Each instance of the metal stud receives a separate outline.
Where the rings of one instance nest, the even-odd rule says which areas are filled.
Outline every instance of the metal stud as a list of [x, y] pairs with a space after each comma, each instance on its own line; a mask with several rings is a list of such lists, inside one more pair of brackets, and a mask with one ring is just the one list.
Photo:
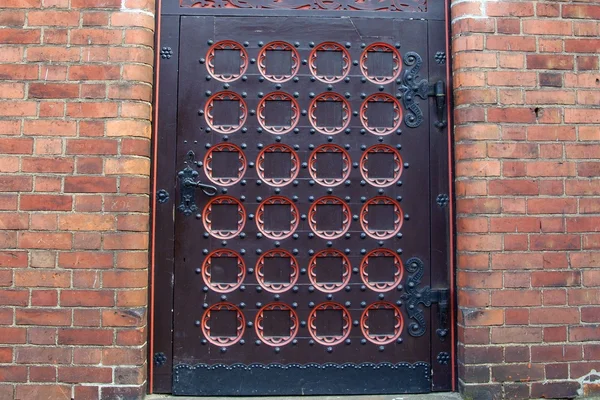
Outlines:
[[384, 346], [379, 346], [378, 349], [380, 352], [383, 352], [385, 348]]
[[333, 351], [333, 347], [329, 346], [329, 348], [328, 346], [326, 350], [328, 353], [332, 353]]
[[199, 327], [200, 325], [201, 324], [199, 320], [196, 320], [194, 323], [195, 326]]
[[251, 60], [250, 58], [250, 63], [253, 64], [257, 63], [256, 62], [256, 59], [252, 58]]
[[275, 86], [277, 90], [278, 90], [282, 88], [282, 85], [280, 84], [276, 84], [276, 86]]
[[254, 268], [248, 268], [247, 270], [248, 274], [252, 274], [254, 272]]
[[347, 83], [351, 82], [350, 81], [350, 77], [347, 77], [343, 80]]
[[256, 339], [255, 344], [258, 346], [262, 343], [261, 340], [257, 340]]
[[353, 63], [354, 66], [358, 66], [359, 64], [358, 60], [354, 60]]
[[204, 293], [208, 292], [209, 288], [206, 286], [204, 286], [202, 290], [204, 291], [202, 292], [206, 292]]
[[297, 83], [299, 80], [299, 78], [298, 77], [294, 77], [293, 80], [293, 81]]
[[311, 41], [310, 43], [309, 41], [309, 47], [313, 48], [315, 45], [315, 43]]
[[264, 77], [261, 76], [258, 78], [259, 82], [264, 82], [265, 78], [264, 80]]
[[203, 58], [202, 57], [199, 61], [200, 64], [204, 64], [205, 63], [205, 59]]

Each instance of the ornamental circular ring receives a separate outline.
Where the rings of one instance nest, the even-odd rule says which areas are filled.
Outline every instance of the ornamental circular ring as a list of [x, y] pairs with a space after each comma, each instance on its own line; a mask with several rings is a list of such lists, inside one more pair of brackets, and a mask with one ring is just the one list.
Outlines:
[[[337, 134], [342, 132], [349, 126], [351, 118], [351, 107], [349, 102], [344, 97], [337, 93], [331, 92], [325, 92], [316, 96], [310, 103], [308, 114], [310, 124], [315, 130], [322, 134], [331, 135]], [[341, 124], [337, 126], [323, 126], [319, 125], [318, 119], [316, 114], [319, 103], [323, 103], [325, 102], [334, 102], [341, 103], [341, 110], [342, 114], [341, 119]]]
[[[207, 100], [204, 111], [206, 122], [211, 129], [218, 133], [225, 134], [231, 134], [241, 129], [246, 121], [248, 112], [246, 104], [242, 97], [238, 93], [231, 91], [221, 91], [214, 94]], [[214, 109], [216, 101], [237, 101], [239, 106], [239, 116], [236, 124], [228, 125], [214, 123]]]
[[[237, 252], [226, 249], [219, 249], [213, 251], [207, 255], [202, 264], [202, 276], [207, 286], [216, 292], [221, 293], [228, 293], [234, 291], [243, 283], [246, 273], [246, 268], [244, 260]], [[235, 258], [237, 271], [236, 278], [236, 282], [227, 283], [213, 282], [212, 279], [213, 258]]]
[[[319, 291], [327, 293], [334, 293], [339, 291], [349, 284], [350, 280], [351, 280], [352, 270], [350, 261], [346, 255], [339, 250], [331, 249], [326, 249], [318, 252], [310, 259], [308, 266], [308, 274], [310, 282]], [[332, 257], [341, 258], [343, 270], [340, 282], [319, 282], [316, 269], [318, 258], [324, 258], [327, 257]]]
[[[367, 235], [375, 239], [382, 240], [389, 239], [395, 236], [400, 230], [403, 222], [404, 214], [398, 202], [387, 196], [377, 196], [368, 200], [363, 206], [360, 213], [360, 225]], [[369, 227], [369, 206], [373, 205], [393, 205], [393, 212], [394, 216], [393, 221], [393, 229], [373, 229]]]
[[[272, 92], [264, 96], [259, 103], [257, 107], [256, 113], [258, 121], [262, 128], [269, 133], [278, 135], [281, 134], [285, 134], [293, 130], [298, 124], [300, 117], [300, 107], [298, 103], [290, 94], [280, 91]], [[289, 124], [280, 126], [268, 125], [266, 121], [266, 110], [268, 101], [286, 101], [290, 103], [290, 110], [291, 112]]]
[[[402, 314], [399, 308], [393, 303], [382, 301], [378, 301], [368, 306], [362, 313], [360, 322], [361, 330], [366, 339], [375, 344], [380, 345], [386, 345], [395, 342], [400, 336], [402, 332], [404, 323]], [[394, 314], [394, 320], [393, 333], [387, 333], [383, 334], [379, 333], [371, 333], [369, 326], [369, 312], [378, 310], [392, 310]]]
[[[376, 84], [385, 84], [393, 82], [400, 74], [402, 67], [402, 59], [400, 54], [394, 46], [381, 42], [377, 42], [371, 44], [364, 49], [360, 57], [360, 62], [359, 62], [361, 71], [365, 78]], [[375, 76], [369, 74], [368, 65], [368, 61], [369, 53], [375, 53], [373, 52], [384, 53], [392, 53], [392, 62], [391, 75], [383, 76]]]
[[[352, 324], [351, 313], [342, 305], [335, 302], [323, 302], [314, 307], [308, 317], [307, 327], [310, 334], [314, 341], [325, 346], [330, 346], [342, 343], [350, 334]], [[338, 335], [319, 335], [316, 323], [318, 317], [317, 314], [320, 311], [326, 311], [328, 310], [341, 311], [342, 315], [342, 333]]]
[[[384, 293], [393, 290], [399, 286], [403, 277], [404, 269], [401, 258], [394, 252], [388, 249], [379, 248], [371, 251], [365, 255], [360, 264], [360, 275], [364, 284], [372, 290], [379, 293]], [[393, 280], [388, 281], [376, 282], [369, 280], [369, 262], [371, 258], [375, 258], [378, 257], [384, 257], [393, 258], [393, 262], [395, 269], [393, 277]]]
[[[298, 227], [300, 218], [298, 209], [292, 201], [283, 196], [271, 196], [261, 202], [257, 208], [256, 215], [256, 224], [261, 233], [268, 238], [275, 240], [281, 240], [290, 237]], [[290, 208], [290, 214], [289, 229], [279, 230], [272, 230], [267, 228], [265, 222], [265, 208], [271, 205], [288, 205]]]
[[[314, 149], [310, 155], [308, 161], [308, 169], [311, 177], [319, 184], [326, 187], [334, 187], [340, 185], [350, 176], [351, 170], [351, 161], [349, 153], [343, 148], [335, 144], [331, 144], [323, 144]], [[342, 176], [335, 178], [323, 178], [318, 176], [319, 172], [318, 169], [318, 153], [340, 153], [342, 162]]]
[[[308, 220], [310, 228], [318, 237], [330, 240], [342, 237], [350, 228], [352, 216], [350, 207], [340, 198], [333, 196], [325, 196], [316, 200], [310, 207], [308, 213]], [[320, 205], [337, 205], [341, 206], [342, 218], [342, 228], [338, 230], [333, 230], [319, 229], [317, 219], [317, 207]]]
[[[297, 281], [300, 274], [300, 271], [298, 263], [295, 257], [288, 251], [280, 249], [272, 249], [262, 254], [258, 260], [255, 267], [256, 278], [260, 286], [265, 290], [271, 293], [283, 293], [290, 289]], [[265, 260], [268, 258], [285, 258], [289, 259], [289, 282], [266, 282], [264, 269], [265, 265]]]
[[[298, 332], [300, 323], [297, 313], [287, 304], [280, 302], [275, 302], [263, 306], [257, 313], [255, 319], [255, 331], [259, 339], [266, 344], [273, 347], [283, 346], [289, 343], [294, 339]], [[265, 312], [269, 312], [270, 311], [285, 312], [285, 311], [289, 312], [289, 335], [285, 336], [269, 336], [265, 335], [263, 323], [264, 323]]]
[[[277, 187], [281, 187], [285, 186], [294, 180], [298, 175], [301, 166], [300, 159], [298, 155], [291, 146], [279, 143], [275, 143], [266, 146], [258, 155], [256, 161], [256, 170], [260, 179], [270, 186]], [[265, 173], [265, 159], [268, 153], [290, 153], [290, 163], [291, 165], [289, 177], [274, 177], [268, 178]]]
[[[202, 316], [201, 325], [202, 333], [207, 341], [217, 346], [226, 347], [231, 346], [240, 341], [244, 334], [246, 322], [245, 323], [245, 318], [241, 310], [233, 304], [228, 302], [221, 302], [213, 305], [206, 310]], [[235, 336], [211, 336], [210, 331], [211, 330], [210, 323], [211, 313], [215, 312], [224, 311], [236, 311], [236, 327]]]
[[[241, 148], [235, 144], [229, 143], [219, 143], [208, 150], [205, 155], [203, 163], [206, 176], [212, 182], [218, 185], [225, 186], [232, 186], [239, 182], [243, 177], [246, 171], [247, 165], [247, 160]], [[218, 177], [214, 176], [213, 165], [213, 158], [215, 152], [236, 152], [238, 155], [238, 160], [237, 177]]]
[[[219, 239], [230, 239], [238, 235], [244, 229], [246, 218], [246, 212], [241, 202], [235, 198], [230, 196], [217, 196], [210, 200], [203, 209], [202, 216], [203, 225], [210, 235]], [[213, 222], [212, 218], [213, 206], [217, 205], [237, 205], [237, 229], [213, 229]]]
[[[275, 83], [283, 83], [293, 78], [299, 71], [301, 62], [299, 54], [295, 47], [288, 43], [283, 41], [274, 41], [267, 44], [259, 51], [257, 59], [257, 64], [259, 71], [264, 78]], [[269, 74], [267, 64], [267, 51], [290, 51], [291, 60], [290, 73], [286, 74]]]
[[[212, 77], [221, 82], [232, 82], [240, 78], [247, 70], [249, 61], [247, 52], [242, 45], [234, 41], [228, 40], [223, 40], [212, 45], [209, 49], [206, 55], [206, 66], [209, 73]], [[215, 72], [215, 63], [216, 51], [220, 50], [239, 50], [240, 62], [238, 73], [233, 73], [219, 74]]]
[[[336, 83], [341, 81], [349, 74], [351, 67], [351, 55], [345, 47], [335, 42], [323, 42], [314, 47], [309, 56], [309, 60], [308, 62], [309, 68], [313, 76], [318, 80], [325, 83]], [[318, 70], [317, 61], [319, 52], [326, 52], [328, 51], [341, 53], [342, 69], [340, 75], [328, 76], [323, 74], [319, 74]]]
[[[399, 152], [391, 146], [386, 144], [375, 144], [365, 150], [359, 162], [361, 175], [365, 181], [369, 182], [373, 186], [382, 188], [393, 185], [400, 177], [403, 171], [403, 161]], [[393, 177], [386, 177], [378, 178], [369, 176], [369, 157], [374, 154], [391, 154], [393, 158]]]
[[[399, 101], [391, 95], [386, 93], [374, 93], [366, 98], [361, 105], [360, 112], [360, 119], [362, 124], [367, 131], [373, 134], [381, 136], [383, 135], [387, 135], [399, 129], [402, 123], [402, 109]], [[393, 109], [392, 126], [381, 127], [371, 126], [369, 123], [369, 118], [367, 114], [370, 103], [377, 103], [375, 102], [384, 103], [392, 103]]]

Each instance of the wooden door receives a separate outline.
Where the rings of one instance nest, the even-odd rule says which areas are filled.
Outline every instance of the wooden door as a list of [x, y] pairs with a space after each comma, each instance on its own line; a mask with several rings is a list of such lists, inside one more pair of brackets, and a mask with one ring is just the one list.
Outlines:
[[174, 18], [163, 29], [170, 30], [177, 47], [161, 48], [170, 64], [168, 95], [162, 95], [172, 115], [168, 136], [173, 173], [170, 199], [160, 205], [172, 217], [164, 236], [173, 241], [171, 262], [172, 345], [159, 360], [169, 371], [155, 378], [176, 395], [253, 395], [417, 393], [451, 388], [451, 373], [448, 310], [448, 257], [446, 127], [438, 108], [445, 86], [432, 83], [444, 79], [443, 24], [436, 21], [365, 17], [247, 16], [191, 15]]

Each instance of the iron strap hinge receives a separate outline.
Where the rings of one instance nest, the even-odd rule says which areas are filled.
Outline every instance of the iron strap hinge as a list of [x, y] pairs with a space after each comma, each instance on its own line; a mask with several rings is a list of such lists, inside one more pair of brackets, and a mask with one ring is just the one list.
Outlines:
[[442, 289], [430, 289], [430, 302], [439, 304], [438, 305], [439, 327], [436, 331], [437, 334], [443, 342], [448, 333], [448, 318], [450, 295], [450, 291], [447, 287]]
[[435, 97], [437, 117], [438, 120], [435, 122], [435, 126], [439, 129], [443, 128], [447, 125], [447, 121], [444, 118], [444, 110], [446, 106], [446, 95], [445, 90], [446, 86], [443, 80], [438, 80], [435, 84], [431, 86], [428, 93], [428, 97]]

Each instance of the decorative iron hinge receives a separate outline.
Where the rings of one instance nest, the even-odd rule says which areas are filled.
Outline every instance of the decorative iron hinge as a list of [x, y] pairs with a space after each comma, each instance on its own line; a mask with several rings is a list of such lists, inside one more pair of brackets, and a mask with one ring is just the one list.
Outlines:
[[409, 127], [414, 128], [419, 126], [423, 121], [423, 114], [416, 100], [417, 96], [426, 101], [430, 97], [435, 97], [437, 116], [438, 120], [434, 124], [439, 129], [443, 128], [448, 124], [444, 117], [444, 110], [446, 103], [445, 83], [441, 79], [432, 85], [425, 79], [418, 81], [419, 75], [419, 71], [422, 65], [423, 61], [420, 55], [415, 52], [407, 52], [404, 59], [404, 64], [408, 67], [404, 73], [400, 89], [402, 93], [402, 102], [407, 112], [404, 119], [405, 124]]
[[421, 336], [426, 332], [426, 322], [422, 308], [419, 308], [420, 303], [429, 308], [433, 302], [438, 304], [439, 327], [436, 332], [439, 338], [444, 341], [448, 333], [448, 329], [449, 293], [449, 289], [445, 288], [441, 289], [431, 289], [428, 285], [420, 289], [418, 287], [424, 274], [424, 264], [419, 258], [412, 258], [407, 261], [405, 267], [407, 271], [412, 274], [408, 277], [405, 293], [400, 297], [405, 300], [408, 316], [415, 321], [409, 323], [409, 334], [416, 337]]
[[204, 194], [211, 197], [216, 195], [218, 189], [214, 186], [205, 184], [195, 180], [199, 174], [196, 170], [195, 170], [190, 166], [195, 164], [195, 156], [194, 152], [190, 150], [187, 154], [186, 167], [182, 170], [178, 172], [178, 176], [179, 180], [181, 197], [180, 204], [177, 209], [187, 216], [188, 216], [197, 211], [198, 208], [195, 202], [195, 192], [196, 188], [200, 188]]

